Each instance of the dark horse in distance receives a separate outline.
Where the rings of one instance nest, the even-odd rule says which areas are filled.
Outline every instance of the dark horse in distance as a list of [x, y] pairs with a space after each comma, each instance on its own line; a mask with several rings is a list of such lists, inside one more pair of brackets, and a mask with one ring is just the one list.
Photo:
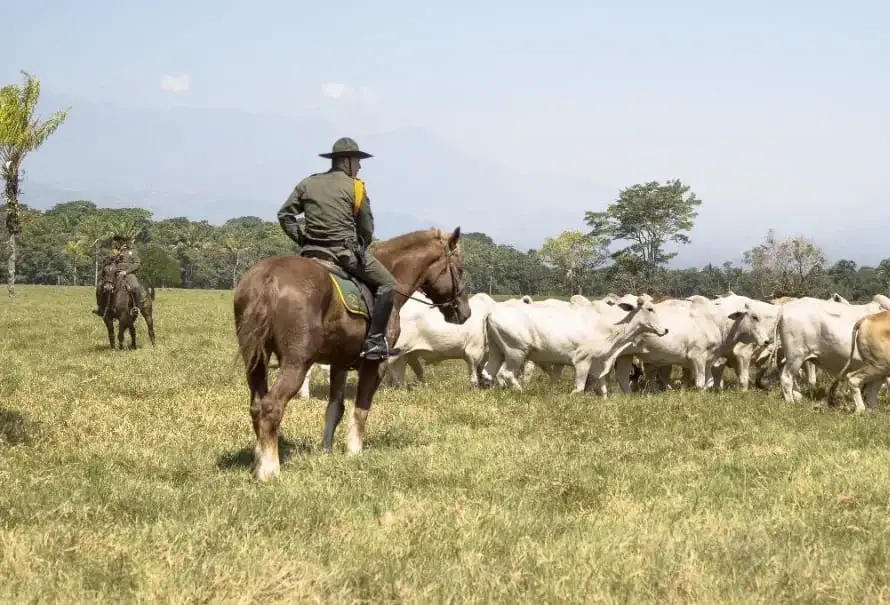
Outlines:
[[[323, 435], [323, 449], [332, 450], [334, 433], [343, 416], [346, 380], [349, 369], [359, 369], [359, 377], [354, 410], [347, 432], [347, 450], [351, 453], [361, 453], [368, 413], [381, 380], [380, 361], [361, 360], [360, 351], [368, 327], [367, 310], [372, 306], [367, 288], [334, 266], [319, 259], [296, 256], [282, 256], [261, 260], [244, 274], [234, 291], [234, 310], [236, 333], [250, 391], [250, 411], [256, 439], [253, 472], [257, 480], [264, 481], [279, 476], [278, 432], [287, 403], [297, 394], [312, 363], [330, 364], [330, 391]], [[398, 338], [397, 316], [406, 299], [419, 289], [424, 292], [450, 323], [462, 324], [470, 317], [470, 310], [463, 282], [463, 270], [459, 245], [460, 227], [449, 234], [434, 228], [408, 233], [378, 243], [369, 250], [395, 277], [396, 293], [387, 341], [393, 346]], [[270, 391], [267, 372], [270, 357], [273, 352], [279, 361], [280, 371]]]
[[118, 341], [120, 350], [124, 349], [124, 332], [129, 330], [130, 338], [130, 348], [136, 349], [136, 338], [135, 321], [139, 314], [143, 316], [147, 325], [148, 333], [151, 344], [155, 346], [155, 335], [153, 321], [153, 303], [155, 296], [155, 287], [148, 287], [148, 296], [143, 296], [142, 304], [137, 307], [134, 298], [124, 283], [124, 276], [118, 275], [116, 265], [109, 265], [103, 271], [102, 275], [101, 292], [104, 298], [104, 309], [101, 315], [106, 327], [111, 348], [115, 349], [114, 334], [114, 320], [118, 319]]

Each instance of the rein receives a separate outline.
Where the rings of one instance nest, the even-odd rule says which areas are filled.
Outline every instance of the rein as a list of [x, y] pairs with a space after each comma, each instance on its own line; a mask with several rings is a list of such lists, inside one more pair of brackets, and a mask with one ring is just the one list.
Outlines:
[[453, 259], [453, 252], [445, 243], [445, 250], [446, 267], [437, 276], [437, 278], [442, 275], [447, 271], [449, 272], [452, 284], [452, 295], [450, 300], [442, 303], [434, 303], [430, 301], [423, 300], [394, 289], [394, 292], [403, 296], [407, 299], [422, 303], [431, 307], [452, 308], [456, 309], [458, 306], [458, 297], [463, 294], [464, 288], [459, 286]]

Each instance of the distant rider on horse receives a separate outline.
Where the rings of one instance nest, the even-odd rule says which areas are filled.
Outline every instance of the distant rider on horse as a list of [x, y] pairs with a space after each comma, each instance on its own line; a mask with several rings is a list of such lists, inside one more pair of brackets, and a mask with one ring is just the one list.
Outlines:
[[101, 282], [108, 279], [116, 279], [120, 276], [122, 285], [127, 288], [133, 298], [134, 305], [136, 309], [140, 308], [144, 300], [144, 292], [134, 273], [140, 268], [141, 261], [135, 249], [131, 248], [127, 241], [119, 238], [115, 238], [115, 243], [120, 242], [118, 246], [112, 249], [112, 253], [103, 267], [102, 274], [103, 278], [97, 286], [96, 293], [97, 305], [92, 312], [97, 315], [103, 316], [107, 306], [110, 302], [110, 295], [103, 293]]
[[[393, 306], [395, 280], [392, 275], [367, 249], [373, 238], [374, 220], [364, 183], [357, 177], [360, 167], [360, 160], [374, 156], [361, 150], [353, 139], [344, 136], [335, 142], [330, 153], [320, 153], [320, 157], [331, 159], [331, 168], [325, 172], [312, 174], [299, 182], [277, 214], [279, 223], [287, 235], [302, 248], [301, 255], [310, 256], [320, 252], [369, 287], [374, 295], [374, 307], [371, 315], [368, 335], [363, 345], [361, 357], [370, 360], [386, 359], [390, 352], [385, 336]], [[296, 219], [299, 214], [304, 214], [304, 220]]]

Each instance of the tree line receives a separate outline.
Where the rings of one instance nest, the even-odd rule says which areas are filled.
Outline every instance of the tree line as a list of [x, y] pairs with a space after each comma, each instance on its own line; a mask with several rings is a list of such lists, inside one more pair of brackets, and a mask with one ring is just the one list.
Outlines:
[[[681, 297], [697, 294], [711, 296], [728, 290], [758, 298], [807, 295], [825, 297], [836, 291], [850, 300], [864, 300], [879, 292], [885, 292], [890, 282], [890, 257], [876, 267], [860, 266], [848, 259], [829, 264], [818, 245], [804, 237], [779, 238], [770, 230], [761, 244], [745, 252], [740, 267], [728, 262], [696, 268], [672, 269], [665, 267], [673, 254], [664, 249], [668, 242], [688, 243], [696, 199], [677, 180], [666, 184], [648, 183], [623, 190], [617, 201], [602, 212], [588, 213], [589, 232], [567, 231], [545, 240], [540, 249], [521, 250], [497, 242], [484, 233], [472, 232], [462, 234], [462, 254], [469, 290], [499, 295], [566, 296], [577, 293], [596, 297], [611, 292], [645, 292]], [[115, 237], [133, 240], [143, 261], [138, 277], [153, 286], [212, 289], [232, 289], [246, 270], [262, 258], [299, 252], [277, 223], [252, 216], [236, 217], [219, 226], [182, 217], [154, 220], [151, 212], [141, 208], [101, 208], [89, 200], [62, 202], [43, 212], [20, 203], [19, 216], [18, 282], [36, 284], [93, 285]], [[6, 260], [7, 251], [0, 251], [0, 261]], [[0, 219], [5, 219], [6, 207], [0, 210]]]
[[[577, 293], [596, 297], [611, 292], [643, 292], [680, 297], [698, 294], [709, 296], [728, 290], [763, 299], [785, 296], [827, 296], [836, 291], [850, 300], [864, 300], [887, 289], [890, 278], [890, 257], [870, 268], [845, 259], [829, 264], [818, 244], [802, 236], [780, 238], [770, 229], [761, 244], [744, 252], [741, 267], [729, 262], [697, 268], [669, 269], [666, 264], [677, 255], [666, 246], [687, 245], [701, 201], [680, 179], [635, 184], [619, 191], [618, 198], [604, 208], [584, 213], [588, 231], [570, 230], [545, 240], [541, 248], [523, 251], [496, 242], [484, 233], [465, 233], [462, 238], [463, 259], [470, 290], [494, 294], [569, 295]], [[65, 121], [71, 108], [61, 109], [42, 121], [35, 114], [40, 88], [39, 78], [22, 71], [23, 83], [0, 87], [0, 173], [4, 181], [4, 202], [0, 209], [0, 223], [5, 227], [7, 245], [0, 255], [7, 267], [10, 297], [16, 281], [35, 284], [94, 284], [114, 236], [137, 243], [143, 263], [138, 277], [154, 287], [232, 288], [246, 269], [264, 257], [299, 252], [277, 224], [252, 216], [232, 218], [219, 226], [182, 217], [157, 220], [143, 208], [102, 208], [87, 200], [67, 201], [41, 212], [19, 202], [23, 159], [42, 146]]]

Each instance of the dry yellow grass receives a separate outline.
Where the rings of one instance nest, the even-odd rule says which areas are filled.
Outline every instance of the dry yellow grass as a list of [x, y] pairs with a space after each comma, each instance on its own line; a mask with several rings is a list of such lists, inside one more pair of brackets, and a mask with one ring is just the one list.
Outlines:
[[429, 386], [410, 391], [381, 391], [372, 410], [365, 452], [356, 458], [343, 454], [343, 426], [334, 456], [320, 453], [325, 388], [317, 383], [311, 402], [293, 401], [285, 414], [281, 481], [260, 487], [248, 476], [253, 442], [246, 388], [235, 354], [230, 292], [160, 291], [156, 303], [158, 346], [151, 349], [140, 322], [138, 351], [109, 351], [102, 323], [88, 312], [93, 302], [90, 288], [20, 287], [18, 300], [0, 300], [0, 598], [7, 603], [155, 602], [164, 603], [545, 603], [870, 603], [890, 600], [890, 433], [884, 408], [857, 417], [784, 404], [777, 393], [673, 393], [655, 396], [568, 396], [571, 371], [556, 388], [538, 378], [525, 393], [470, 390], [461, 362], [428, 368]]

